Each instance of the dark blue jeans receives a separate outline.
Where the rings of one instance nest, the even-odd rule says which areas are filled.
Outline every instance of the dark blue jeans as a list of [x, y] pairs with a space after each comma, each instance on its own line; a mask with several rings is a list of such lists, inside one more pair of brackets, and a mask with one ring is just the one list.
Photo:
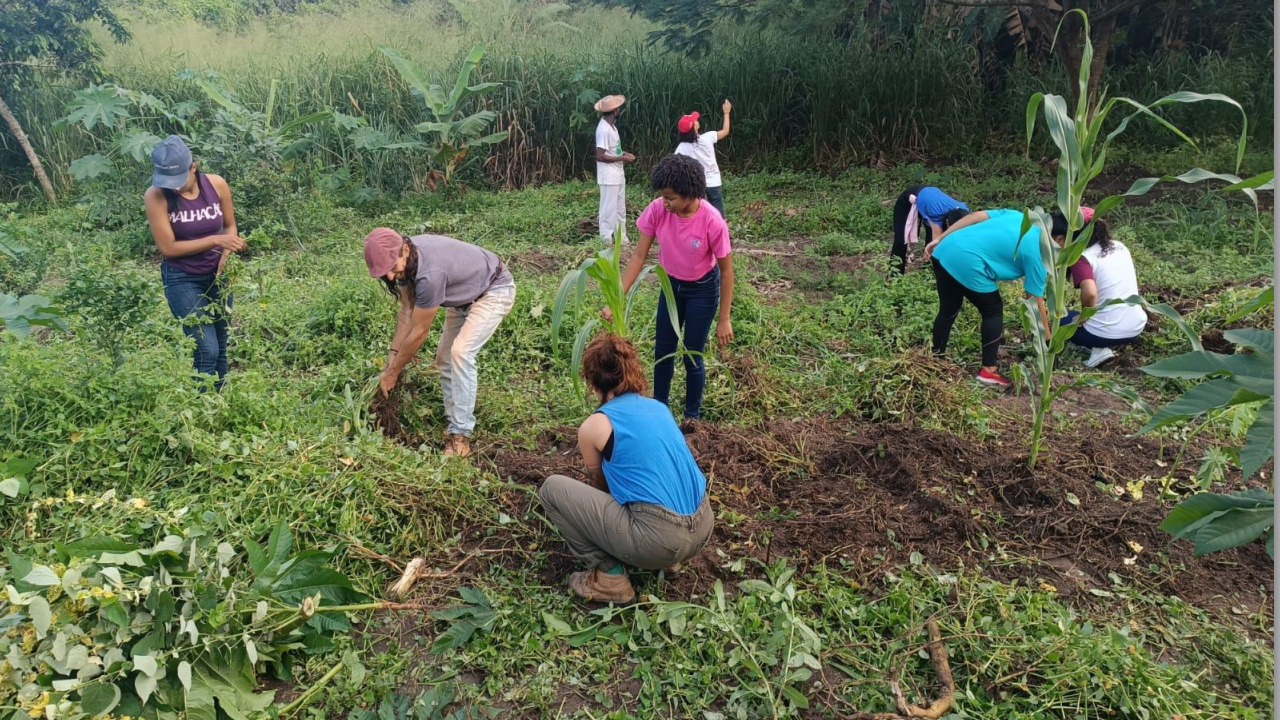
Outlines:
[[723, 218], [727, 219], [725, 211], [722, 187], [710, 187], [706, 188], [706, 198], [709, 203], [718, 210]]
[[[708, 334], [716, 315], [720, 291], [720, 270], [716, 267], [700, 279], [688, 282], [671, 277], [675, 298], [678, 322], [683, 331], [684, 349], [700, 353], [705, 350]], [[669, 403], [670, 389], [674, 372], [674, 358], [670, 357], [677, 349], [677, 337], [669, 318], [665, 299], [660, 293], [657, 315], [655, 347], [654, 398], [665, 404]], [[684, 414], [686, 418], [699, 418], [705, 384], [705, 360], [700, 354], [684, 356], [683, 361], [686, 372], [686, 393]]]
[[[1100, 337], [1091, 333], [1082, 325], [1070, 338], [1069, 342], [1078, 346], [1091, 349], [1116, 347], [1132, 343], [1137, 340], [1139, 336], [1117, 339]], [[1060, 325], [1065, 325], [1074, 321], [1079, 315], [1079, 311], [1071, 310], [1060, 320]]]
[[[216, 274], [194, 275], [164, 263], [161, 268], [164, 291], [172, 314], [183, 323], [183, 333], [195, 341], [193, 365], [197, 373], [216, 376], [215, 389], [221, 389], [228, 371], [227, 351], [228, 319], [218, 306], [222, 305], [223, 286]], [[231, 305], [232, 297], [228, 292], [225, 303], [228, 309]]]

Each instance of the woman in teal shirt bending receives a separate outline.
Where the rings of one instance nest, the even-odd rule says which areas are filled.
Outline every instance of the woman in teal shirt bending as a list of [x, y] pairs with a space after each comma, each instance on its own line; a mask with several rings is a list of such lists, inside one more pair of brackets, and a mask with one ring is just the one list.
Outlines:
[[972, 213], [962, 218], [926, 246], [926, 257], [930, 259], [934, 271], [939, 299], [939, 310], [933, 325], [932, 340], [934, 354], [945, 352], [953, 325], [966, 298], [976, 307], [981, 315], [982, 367], [976, 378], [981, 383], [1006, 388], [1012, 383], [997, 372], [998, 351], [1003, 338], [1003, 305], [997, 282], [1022, 279], [1025, 292], [1036, 300], [1046, 327], [1048, 322], [1044, 299], [1046, 272], [1041, 254], [1040, 230], [1035, 226], [1019, 238], [1024, 213], [1014, 210], [996, 209]]
[[698, 554], [712, 535], [713, 517], [706, 494], [706, 480], [666, 405], [646, 396], [648, 385], [633, 343], [610, 332], [594, 339], [584, 351], [581, 374], [602, 404], [579, 428], [578, 440], [588, 484], [562, 475], [549, 476], [538, 490], [546, 515], [560, 531], [573, 554], [589, 568], [572, 574], [568, 583], [575, 594], [590, 601], [628, 603], [636, 596], [626, 572], [626, 566], [652, 570], [667, 569]]

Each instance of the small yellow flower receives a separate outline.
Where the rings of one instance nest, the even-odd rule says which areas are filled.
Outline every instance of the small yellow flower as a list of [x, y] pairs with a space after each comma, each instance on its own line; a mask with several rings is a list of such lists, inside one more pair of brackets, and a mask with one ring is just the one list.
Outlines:
[[103, 589], [101, 595], [104, 599], [108, 599], [116, 597], [116, 593], [110, 590]]
[[95, 598], [99, 598], [103, 597], [103, 588], [96, 586], [89, 591], [91, 596]]
[[1132, 540], [1128, 540], [1127, 544], [1133, 552], [1137, 553], [1141, 553], [1144, 549], [1142, 545], [1137, 542]]
[[66, 492], [66, 501], [74, 501], [76, 496], [73, 489], [68, 488]]
[[129, 505], [135, 509], [143, 509], [147, 507], [148, 503], [147, 499], [139, 498], [133, 498], [129, 501]]
[[43, 501], [46, 506], [50, 506], [54, 505], [56, 499], [52, 498], [47, 498]]
[[1058, 589], [1053, 585], [1047, 582], [1041, 582], [1038, 588], [1045, 592], [1052, 593], [1057, 593]]

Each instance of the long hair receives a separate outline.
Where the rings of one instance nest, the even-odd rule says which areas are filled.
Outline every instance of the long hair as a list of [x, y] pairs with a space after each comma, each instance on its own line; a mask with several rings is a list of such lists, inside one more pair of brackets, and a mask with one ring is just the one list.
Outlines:
[[631, 341], [614, 333], [605, 333], [598, 336], [589, 343], [583, 352], [581, 374], [584, 380], [595, 390], [603, 395], [614, 394], [615, 396], [630, 392], [646, 394], [649, 388], [643, 367], [639, 361], [637, 349]]
[[[1100, 246], [1101, 254], [1105, 256], [1111, 252], [1114, 246], [1114, 242], [1109, 233], [1109, 228], [1104, 219], [1096, 218], [1085, 225], [1093, 224], [1094, 228], [1087, 247]], [[1057, 237], [1065, 237], [1068, 230], [1068, 224], [1064, 215], [1055, 211], [1051, 216], [1052, 222], [1052, 236]]]
[[406, 237], [402, 236], [403, 242], [409, 246], [409, 255], [404, 272], [399, 280], [392, 281], [385, 278], [380, 278], [388, 292], [393, 296], [399, 298], [401, 286], [408, 285], [411, 291], [414, 291], [413, 279], [416, 278], [418, 266], [418, 252], [416, 246]]
[[691, 128], [688, 132], [678, 132], [678, 138], [679, 142], [696, 144], [699, 140], [699, 135], [697, 131]]

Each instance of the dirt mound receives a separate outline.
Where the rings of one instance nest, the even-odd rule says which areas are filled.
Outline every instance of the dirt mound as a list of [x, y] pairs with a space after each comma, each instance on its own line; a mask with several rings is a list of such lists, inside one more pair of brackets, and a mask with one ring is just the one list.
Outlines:
[[378, 429], [388, 438], [407, 444], [413, 444], [405, 431], [400, 416], [401, 391], [397, 387], [388, 394], [378, 391], [371, 402], [368, 411], [368, 416], [373, 426]]
[[[1157, 528], [1169, 507], [1153, 499], [1154, 487], [1137, 500], [1130, 493], [1118, 498], [1109, 489], [1145, 477], [1162, 475], [1159, 444], [1147, 438], [1118, 440], [1123, 433], [1105, 427], [1082, 436], [1053, 438], [1034, 473], [1026, 470], [1025, 434], [975, 444], [946, 433], [901, 425], [781, 420], [746, 428], [694, 422], [684, 427], [689, 444], [707, 476], [718, 523], [709, 547], [673, 580], [678, 591], [703, 591], [718, 578], [733, 577], [723, 566], [746, 555], [768, 561], [786, 555], [801, 564], [837, 564], [859, 580], [908, 563], [930, 563], [942, 568], [979, 567], [998, 579], [1044, 578], [1066, 595], [1110, 587], [1110, 573], [1208, 607], [1244, 605], [1271, 613], [1260, 590], [1272, 586], [1271, 563], [1260, 544], [1204, 558], [1193, 558], [1189, 543], [1176, 542]], [[544, 434], [536, 451], [496, 448], [488, 454], [500, 474], [518, 483], [537, 483], [552, 472], [581, 477], [573, 427]], [[547, 572], [560, 576], [572, 565], [569, 558], [557, 557]]]

